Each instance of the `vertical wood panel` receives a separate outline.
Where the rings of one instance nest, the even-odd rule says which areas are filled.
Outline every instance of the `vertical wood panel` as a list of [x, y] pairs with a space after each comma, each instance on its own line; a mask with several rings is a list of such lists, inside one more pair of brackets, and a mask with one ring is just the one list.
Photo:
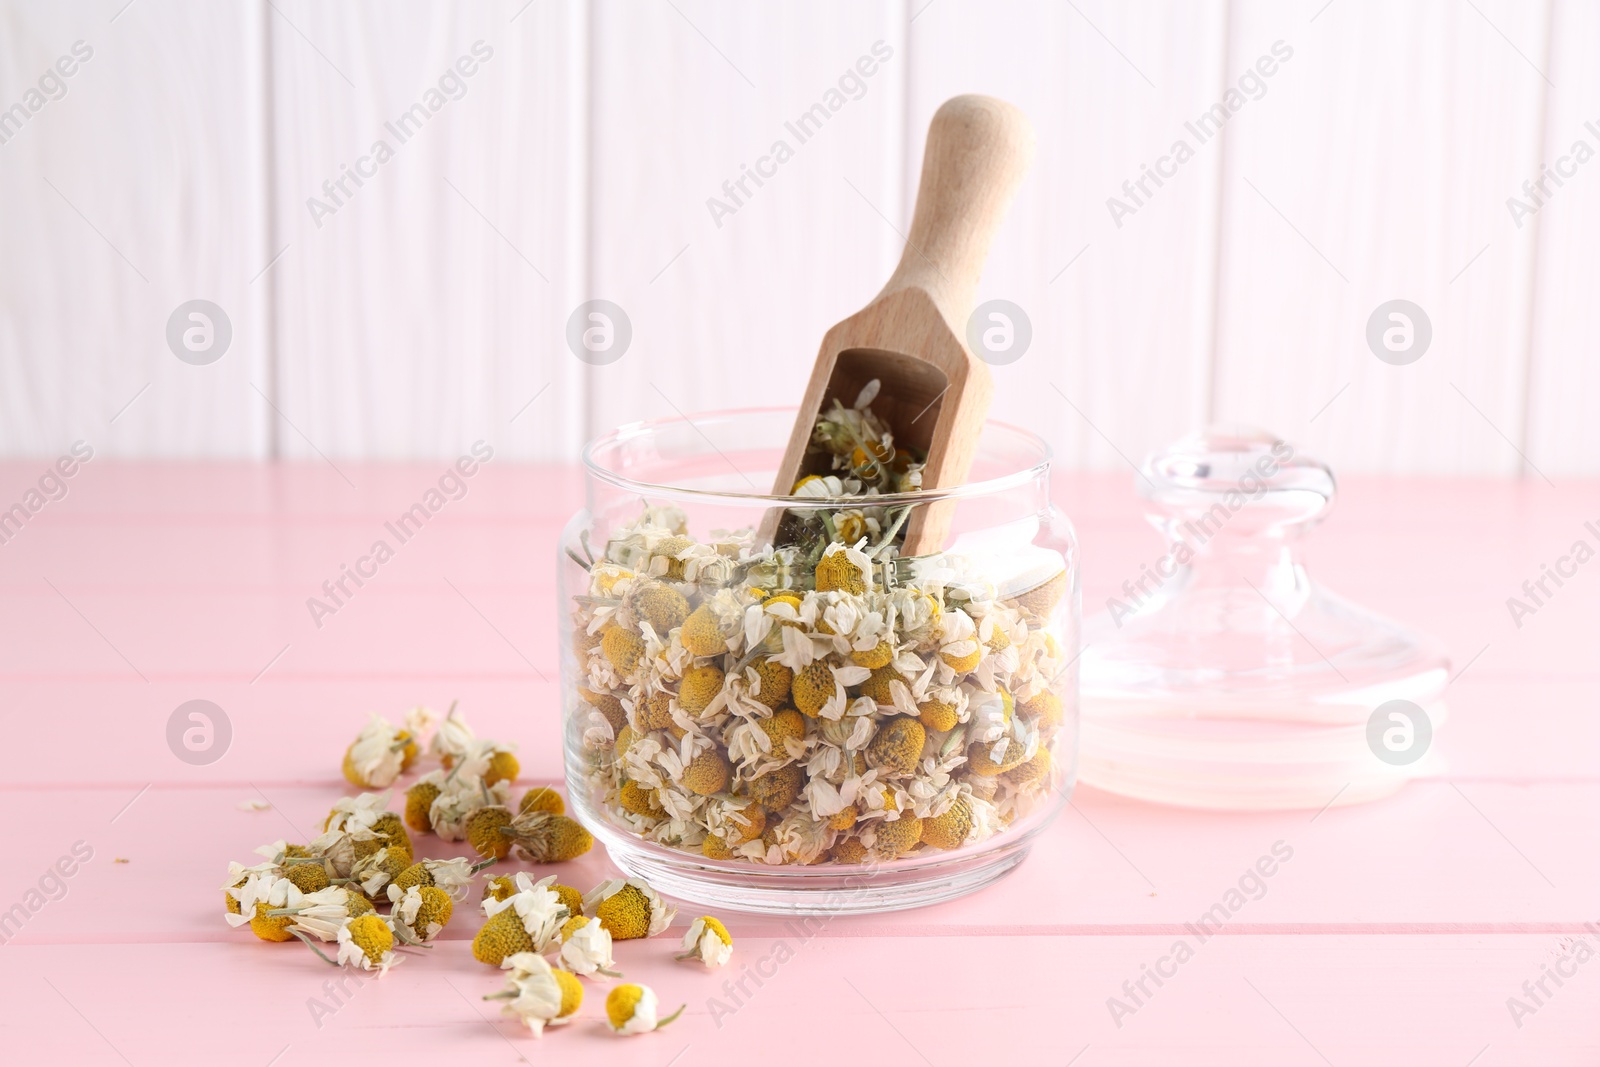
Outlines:
[[[280, 406], [299, 431], [285, 429], [281, 439], [289, 456], [450, 457], [481, 436], [505, 458], [571, 457], [581, 441], [582, 374], [560, 340], [584, 265], [573, 213], [582, 213], [581, 171], [573, 166], [582, 107], [582, 6], [576, 3], [490, 4], [365, 3], [333, 5], [280, 1], [272, 17], [278, 229], [276, 244], [289, 247], [274, 272], [279, 300]], [[480, 42], [493, 53], [458, 88], [447, 84], [444, 104], [417, 127], [397, 125]], [[335, 201], [322, 187], [371, 154], [376, 174]], [[313, 219], [311, 197], [337, 209]], [[394, 150], [388, 162], [375, 163], [379, 140]]]
[[995, 415], [1049, 436], [1064, 467], [1118, 468], [1194, 427], [1204, 418], [1214, 253], [1213, 209], [1220, 158], [1215, 149], [1203, 150], [1131, 215], [1114, 218], [1107, 199], [1127, 197], [1121, 186], [1169, 150], [1187, 117], [1210, 97], [1221, 66], [1225, 4], [1087, 3], [1072, 5], [1022, 0], [1006, 3], [929, 5], [912, 26], [911, 134], [915, 160], [931, 113], [951, 94], [978, 91], [1009, 99], [1028, 112], [1039, 134], [1038, 158], [991, 253], [977, 300], [1004, 299], [1017, 303], [1032, 320], [1032, 348], [1013, 364], [995, 366]]
[[[1545, 5], [1476, 0], [1474, 5], [1437, 0], [1402, 5], [1354, 0], [1286, 6], [1249, 0], [1238, 5], [1230, 42], [1230, 69], [1241, 70], [1280, 38], [1295, 50], [1262, 100], [1252, 102], [1227, 124], [1215, 407], [1218, 419], [1263, 424], [1316, 450], [1339, 470], [1514, 474], [1519, 468], [1531, 246], [1508, 227], [1503, 200], [1537, 156], [1543, 88]], [[1432, 320], [1432, 346], [1408, 367], [1382, 363], [1366, 345], [1367, 319], [1380, 304], [1398, 297], [1418, 303]]]
[[[825, 329], [865, 304], [888, 277], [901, 242], [876, 212], [902, 220], [901, 160], [906, 55], [903, 6], [836, 3], [739, 6], [675, 0], [670, 4], [597, 3], [594, 9], [594, 62], [591, 296], [615, 301], [628, 312], [634, 331], [631, 350], [618, 362], [593, 368], [591, 425], [598, 431], [628, 420], [724, 407], [798, 402]], [[803, 143], [784, 127], [825, 96], [879, 40], [895, 53], [865, 83], [859, 99], [848, 101]], [[794, 152], [759, 188], [748, 180], [736, 206], [722, 187], [759, 163], [781, 138]], [[714, 196], [735, 208], [718, 226], [705, 202]]]
[[[259, 13], [254, 7], [149, 0], [119, 14], [108, 5], [8, 4], [0, 11], [0, 109], [27, 102], [26, 94], [78, 40], [93, 53], [65, 82], [66, 94], [43, 105], [0, 148], [0, 427], [0, 454], [55, 454], [81, 436], [102, 456], [253, 456], [262, 454], [267, 429], [250, 382], [260, 380], [266, 364], [262, 291], [250, 281], [269, 257], [265, 249]], [[228, 314], [234, 335], [227, 353], [208, 367], [181, 363], [165, 343], [167, 318], [180, 303], [199, 298], [214, 301]]]
[[[1550, 477], [1593, 475], [1600, 469], [1600, 419], [1595, 418], [1600, 391], [1600, 311], [1595, 298], [1600, 262], [1600, 70], [1595, 49], [1600, 40], [1600, 9], [1591, 3], [1556, 0], [1553, 16], [1549, 103], [1541, 164], [1555, 167], [1564, 156], [1573, 158], [1561, 168], [1577, 172], [1558, 186], [1547, 181], [1535, 216], [1522, 216], [1521, 240], [1537, 239], [1538, 255], [1536, 267], [1526, 450], [1533, 467]], [[1528, 166], [1515, 185], [1504, 190], [1502, 197], [1516, 196], [1525, 206], [1535, 202], [1520, 187], [1541, 177], [1539, 166]], [[1575, 142], [1584, 141], [1592, 158], [1579, 166], [1576, 161]], [[1502, 227], [1509, 232], [1514, 226], [1509, 208], [1503, 211]]]

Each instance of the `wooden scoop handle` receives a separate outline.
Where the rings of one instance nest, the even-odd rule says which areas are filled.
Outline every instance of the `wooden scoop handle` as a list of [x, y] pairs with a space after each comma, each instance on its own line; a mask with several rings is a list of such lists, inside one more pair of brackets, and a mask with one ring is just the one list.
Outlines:
[[961, 95], [944, 102], [930, 122], [912, 226], [898, 267], [877, 299], [903, 289], [920, 288], [933, 298], [956, 337], [964, 337], [978, 282], [992, 240], [1034, 155], [1035, 137], [1031, 123], [1019, 109], [1003, 101], [982, 95]]

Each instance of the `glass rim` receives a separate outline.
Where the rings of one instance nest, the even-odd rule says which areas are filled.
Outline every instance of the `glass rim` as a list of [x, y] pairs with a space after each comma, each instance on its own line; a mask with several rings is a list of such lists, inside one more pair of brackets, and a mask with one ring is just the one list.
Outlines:
[[668, 426], [688, 426], [702, 436], [714, 451], [719, 451], [701, 426], [745, 417], [785, 415], [784, 427], [792, 427], [798, 406], [762, 406], [722, 409], [689, 415], [681, 414], [625, 423], [596, 437], [585, 445], [580, 456], [587, 473], [612, 485], [644, 496], [667, 495], [703, 499], [728, 499], [819, 510], [889, 505], [917, 504], [998, 493], [1024, 485], [1047, 472], [1055, 457], [1052, 447], [1042, 436], [1016, 425], [998, 420], [987, 420], [984, 429], [996, 428], [1021, 440], [1036, 449], [1037, 460], [1012, 472], [983, 480], [939, 489], [926, 489], [867, 497], [813, 497], [718, 489], [710, 490], [631, 478], [605, 465], [598, 456], [601, 452], [653, 434]]

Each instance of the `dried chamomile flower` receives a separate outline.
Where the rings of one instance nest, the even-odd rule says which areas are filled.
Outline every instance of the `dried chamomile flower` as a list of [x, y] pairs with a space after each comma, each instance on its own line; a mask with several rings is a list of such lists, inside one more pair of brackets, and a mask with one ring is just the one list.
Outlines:
[[1060, 695], [1046, 688], [1025, 702], [1019, 703], [1018, 708], [1022, 713], [1035, 719], [1041, 732], [1047, 731], [1061, 725], [1064, 717], [1064, 710]]
[[352, 878], [360, 884], [363, 891], [370, 897], [375, 897], [384, 892], [387, 886], [414, 862], [408, 851], [386, 847], [373, 854], [358, 861], [352, 871]]
[[792, 684], [792, 696], [796, 708], [806, 716], [816, 718], [830, 701], [837, 698], [842, 705], [844, 692], [836, 677], [834, 671], [826, 660], [815, 660], [795, 675]]
[[482, 894], [480, 899], [486, 901], [492, 898], [497, 901], [504, 900], [517, 890], [512, 875], [501, 875], [485, 881]]
[[644, 639], [632, 631], [613, 624], [603, 632], [600, 648], [603, 654], [620, 675], [625, 676], [632, 674], [644, 652]]
[[919, 720], [928, 731], [943, 732], [953, 729], [959, 721], [959, 708], [954, 704], [940, 699], [931, 699], [918, 704]]
[[548, 875], [531, 884], [535, 887], [547, 889], [556, 893], [562, 906], [567, 908], [570, 916], [583, 916], [583, 894], [576, 888], [556, 882], [556, 875]]
[[580, 688], [579, 693], [583, 700], [600, 712], [610, 726], [615, 737], [627, 724], [627, 714], [619, 698], [612, 694]]
[[517, 815], [509, 827], [510, 838], [521, 856], [535, 863], [566, 862], [586, 853], [593, 847], [594, 837], [578, 822], [567, 816], [538, 811], [533, 811]]
[[655, 791], [643, 786], [636, 781], [630, 779], [622, 783], [619, 790], [618, 803], [623, 810], [636, 815], [647, 816], [658, 816], [665, 813]]
[[412, 885], [397, 899], [391, 915], [396, 936], [407, 943], [418, 944], [431, 941], [445, 928], [453, 913], [454, 902], [445, 890], [436, 886]]
[[291, 865], [285, 869], [284, 876], [303, 893], [313, 893], [331, 886], [331, 880], [324, 865], [320, 862], [310, 862]]
[[390, 794], [386, 791], [379, 793], [363, 793], [356, 797], [343, 797], [336, 801], [324, 825], [324, 831], [340, 831], [351, 832], [370, 829], [387, 810]]
[[783, 705], [789, 695], [794, 675], [793, 670], [772, 657], [758, 660], [748, 667], [756, 675], [756, 685], [752, 687], [751, 695], [769, 708], [776, 709]]
[[804, 773], [798, 765], [791, 764], [767, 772], [751, 780], [747, 786], [749, 796], [769, 812], [782, 811], [797, 800], [804, 785]]
[[871, 587], [872, 575], [872, 561], [864, 552], [836, 541], [830, 544], [817, 564], [815, 572], [815, 587], [819, 592], [836, 590], [858, 595], [866, 593]]
[[498, 804], [480, 806], [468, 816], [465, 826], [466, 839], [474, 850], [483, 858], [505, 859], [509, 856], [512, 845], [512, 829], [513, 816], [509, 808]]
[[584, 911], [597, 918], [614, 939], [623, 940], [654, 936], [668, 927], [677, 910], [667, 907], [655, 890], [641, 879], [609, 879], [584, 896]]
[[831, 850], [830, 857], [833, 862], [847, 864], [858, 864], [865, 861], [870, 852], [858, 838], [847, 838], [836, 843]]
[[875, 824], [874, 831], [876, 835], [875, 852], [884, 859], [892, 859], [905, 853], [916, 847], [921, 840], [923, 820], [914, 816], [902, 814], [899, 818], [893, 821], [882, 821]]
[[445, 860], [425, 859], [411, 864], [394, 876], [387, 886], [387, 897], [392, 902], [398, 902], [412, 887], [427, 886], [438, 887], [456, 900], [464, 899], [466, 887], [477, 873], [496, 862], [493, 858], [474, 864], [462, 857]]
[[926, 739], [926, 731], [919, 720], [908, 717], [897, 717], [882, 726], [873, 737], [865, 752], [871, 765], [889, 773], [908, 774], [916, 770]]
[[382, 847], [397, 848], [410, 852], [414, 852], [413, 844], [401, 818], [398, 813], [386, 811], [379, 815], [370, 828], [372, 834], [378, 838]]
[[565, 805], [561, 794], [549, 787], [540, 786], [529, 789], [524, 795], [519, 805], [519, 813], [537, 811], [558, 815], [565, 814]]
[[543, 957], [531, 952], [521, 952], [508, 955], [500, 965], [509, 971], [506, 988], [498, 993], [486, 995], [484, 1000], [505, 1000], [501, 1013], [522, 1022], [535, 1036], [541, 1036], [546, 1025], [560, 1025], [571, 1021], [582, 1004], [583, 987], [571, 973], [552, 967]]
[[625, 1036], [650, 1032], [665, 1026], [675, 1020], [685, 1010], [686, 1004], [666, 1018], [658, 1018], [658, 997], [649, 987], [633, 984], [621, 984], [614, 987], [607, 996], [606, 1007], [608, 1024], [615, 1033]]
[[467, 823], [479, 809], [489, 806], [510, 807], [511, 783], [504, 780], [487, 787], [476, 773], [466, 769], [466, 763], [458, 763], [451, 773], [456, 776], [447, 781], [430, 808], [429, 817], [435, 833], [444, 840], [462, 840], [467, 838]]
[[459, 760], [465, 757], [477, 739], [475, 733], [458, 710], [457, 702], [453, 702], [435, 731], [429, 745], [429, 752], [448, 770]]
[[351, 784], [364, 789], [382, 789], [390, 785], [402, 772], [410, 767], [420, 753], [417, 739], [431, 727], [436, 718], [435, 713], [424, 707], [416, 707], [406, 713], [403, 727], [397, 727], [378, 714], [373, 715], [348, 748], [343, 761], [343, 774]]
[[670, 585], [660, 582], [640, 582], [633, 585], [624, 601], [639, 618], [650, 625], [657, 635], [663, 638], [673, 629], [682, 625], [689, 614], [690, 606], [686, 598]]
[[958, 795], [950, 805], [939, 815], [922, 819], [921, 842], [946, 850], [957, 848], [966, 843], [973, 830], [973, 812], [970, 800], [965, 795]]
[[683, 768], [682, 783], [690, 792], [702, 796], [709, 796], [726, 790], [730, 782], [731, 767], [725, 756], [718, 749], [712, 748], [700, 752]]
[[535, 884], [522, 872], [513, 877], [517, 890], [503, 900], [487, 899], [482, 904], [487, 920], [473, 941], [473, 954], [481, 962], [497, 965], [507, 956], [519, 952], [544, 952], [559, 942], [559, 931], [569, 914], [559, 895], [545, 884]]
[[716, 656], [727, 652], [729, 648], [726, 637], [722, 631], [720, 622], [708, 601], [693, 610], [684, 621], [680, 631], [680, 642], [689, 653], [698, 657]]
[[1051, 753], [1047, 747], [1041, 745], [1029, 759], [1001, 773], [1001, 777], [1014, 785], [1025, 789], [1048, 782], [1052, 772], [1053, 764]]
[[678, 703], [689, 715], [697, 715], [705, 711], [722, 691], [725, 677], [723, 670], [715, 665], [701, 665], [687, 668], [684, 672], [679, 686]]
[[339, 930], [337, 964], [365, 970], [376, 970], [381, 978], [393, 966], [400, 962], [394, 951], [396, 937], [389, 921], [375, 914], [354, 917]]
[[599, 919], [575, 914], [564, 922], [560, 930], [561, 946], [558, 958], [566, 968], [578, 975], [589, 976], [597, 973], [619, 978], [612, 952], [612, 936]]
[[941, 643], [940, 658], [949, 669], [957, 674], [967, 673], [977, 669], [981, 660], [983, 648], [977, 637], [977, 629], [970, 616], [959, 608], [946, 613], [941, 619], [939, 629]]
[[513, 782], [520, 773], [520, 763], [514, 753], [514, 747], [510, 744], [481, 738], [466, 759], [476, 761], [483, 767], [480, 776], [483, 782], [491, 787], [500, 782]]
[[306, 894], [295, 905], [267, 911], [268, 916], [286, 915], [292, 918], [287, 931], [292, 934], [306, 933], [328, 943], [337, 940], [339, 931], [351, 918], [373, 913], [374, 909], [366, 898], [344, 886], [332, 886], [317, 892]]
[[447, 778], [447, 772], [436, 770], [424, 775], [405, 791], [404, 822], [410, 829], [420, 833], [428, 832], [432, 829], [430, 814], [434, 802], [440, 795]]
[[720, 920], [708, 915], [695, 918], [685, 935], [681, 952], [673, 958], [680, 960], [696, 959], [703, 963], [709, 968], [717, 968], [727, 963], [732, 953], [732, 937]]

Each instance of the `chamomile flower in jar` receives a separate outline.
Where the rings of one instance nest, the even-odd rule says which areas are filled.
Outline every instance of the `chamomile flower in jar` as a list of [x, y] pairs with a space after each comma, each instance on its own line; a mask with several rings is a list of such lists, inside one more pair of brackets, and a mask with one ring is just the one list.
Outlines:
[[710, 968], [722, 967], [731, 958], [733, 941], [723, 922], [709, 915], [696, 918], [685, 934], [681, 952], [673, 958], [680, 960], [697, 960]]
[[685, 1009], [686, 1004], [665, 1018], [659, 1018], [659, 1001], [655, 993], [648, 987], [630, 983], [615, 986], [607, 996], [606, 1007], [608, 1025], [616, 1034], [626, 1036], [651, 1032], [665, 1026], [678, 1018]]
[[623, 940], [653, 936], [666, 929], [677, 912], [665, 904], [655, 890], [642, 880], [631, 878], [606, 880], [584, 897], [584, 912], [599, 919], [614, 939]]
[[575, 913], [564, 922], [560, 931], [561, 945], [559, 956], [561, 964], [577, 975], [588, 976], [598, 973], [613, 977], [619, 976], [613, 956], [611, 935], [599, 919]]
[[[872, 413], [870, 388], [851, 406], [833, 404], [819, 422], [792, 497], [763, 497], [716, 476], [680, 486], [678, 458], [725, 471], [691, 426], [640, 429], [601, 440], [585, 456], [592, 472], [590, 508], [565, 534], [562, 583], [572, 605], [564, 678], [569, 784], [564, 803], [588, 825], [605, 824], [607, 844], [627, 870], [661, 870], [701, 889], [708, 903], [781, 908], [793, 887], [828, 911], [830, 885], [867, 878], [886, 907], [939, 899], [933, 862], [943, 850], [998, 868], [1008, 858], [985, 843], [987, 826], [1028, 836], [1061, 805], [1047, 785], [1072, 773], [1076, 546], [1048, 500], [1044, 444], [1010, 427], [987, 427], [974, 462], [995, 479], [915, 501], [888, 496], [917, 488], [923, 460]], [[650, 899], [631, 891], [588, 896], [585, 910], [616, 940], [650, 933]], [[768, 416], [719, 415], [747, 458], [767, 462]], [[661, 496], [683, 505], [686, 520], [665, 528], [638, 502]], [[1022, 593], [1061, 573], [1061, 594], [1044, 611], [1022, 605]], [[929, 862], [896, 865], [894, 878], [826, 866], [913, 857]], [[752, 865], [794, 867], [779, 882]], [[615, 568], [632, 574], [600, 589]], [[771, 436], [773, 462], [788, 444]]]
[[531, 952], [521, 952], [506, 957], [501, 966], [509, 972], [505, 989], [497, 993], [486, 995], [484, 1000], [503, 1000], [502, 1013], [521, 1022], [536, 1036], [541, 1036], [546, 1025], [560, 1025], [571, 1021], [580, 1007], [583, 999], [583, 987], [571, 973], [552, 967], [543, 957]]

